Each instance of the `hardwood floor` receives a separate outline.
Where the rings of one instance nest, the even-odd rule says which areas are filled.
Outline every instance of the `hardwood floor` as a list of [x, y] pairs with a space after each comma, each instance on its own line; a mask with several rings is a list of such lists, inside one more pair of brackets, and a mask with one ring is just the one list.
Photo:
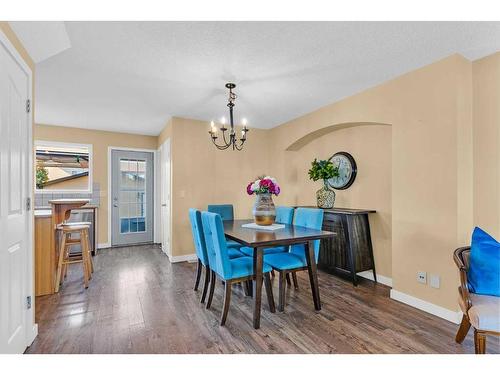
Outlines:
[[[36, 320], [39, 325], [39, 335], [26, 353], [474, 353], [472, 330], [462, 345], [456, 344], [454, 339], [458, 326], [390, 299], [389, 288], [363, 279], [357, 288], [349, 282], [319, 271], [319, 282], [323, 309], [319, 313], [314, 310], [307, 274], [303, 271], [298, 274], [300, 288], [297, 292], [290, 287], [287, 291], [287, 304], [284, 313], [270, 314], [267, 303], [263, 303], [261, 326], [259, 330], [252, 329], [252, 299], [245, 296], [241, 287], [234, 287], [231, 305], [225, 327], [219, 326], [224, 287], [218, 282], [211, 310], [207, 310], [199, 302], [201, 290], [194, 292], [195, 264], [181, 263], [172, 265], [156, 246], [138, 246], [101, 250], [94, 259], [95, 271], [88, 290], [83, 290], [81, 268], [73, 265], [59, 294], [36, 298]], [[500, 338], [487, 337], [487, 349], [488, 353], [500, 353]], [[276, 300], [278, 279], [274, 278], [273, 285]]]

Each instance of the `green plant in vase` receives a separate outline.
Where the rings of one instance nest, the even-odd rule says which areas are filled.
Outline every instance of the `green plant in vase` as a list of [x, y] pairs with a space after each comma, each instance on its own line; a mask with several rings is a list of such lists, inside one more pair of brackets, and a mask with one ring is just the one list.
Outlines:
[[335, 192], [331, 187], [328, 181], [330, 179], [339, 176], [339, 172], [338, 167], [334, 166], [331, 160], [320, 160], [314, 159], [311, 164], [311, 167], [308, 172], [310, 179], [314, 181], [323, 180], [323, 187], [316, 192], [317, 202], [317, 206], [320, 208], [333, 208], [335, 199]]

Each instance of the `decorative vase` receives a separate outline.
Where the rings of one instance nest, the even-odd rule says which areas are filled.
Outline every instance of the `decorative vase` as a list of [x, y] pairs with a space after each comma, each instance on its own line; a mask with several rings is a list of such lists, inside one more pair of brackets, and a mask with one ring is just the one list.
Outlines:
[[324, 184], [324, 186], [316, 192], [317, 201], [317, 205], [319, 208], [323, 208], [328, 209], [333, 208], [335, 200], [335, 193], [333, 189], [331, 189], [327, 181], [325, 179]]
[[258, 194], [257, 193], [256, 198], [252, 211], [254, 218], [254, 220], [257, 225], [261, 225], [266, 226], [271, 225], [274, 223], [276, 215], [275, 206], [272, 199], [272, 194], [268, 193]]

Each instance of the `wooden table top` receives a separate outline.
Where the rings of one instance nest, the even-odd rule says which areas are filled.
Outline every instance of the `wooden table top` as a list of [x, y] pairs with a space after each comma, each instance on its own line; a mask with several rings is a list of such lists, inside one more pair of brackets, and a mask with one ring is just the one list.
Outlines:
[[224, 221], [224, 232], [227, 237], [238, 242], [250, 247], [270, 247], [282, 245], [288, 245], [298, 243], [304, 243], [308, 241], [313, 240], [332, 237], [337, 235], [333, 232], [312, 229], [300, 226], [289, 225], [285, 225], [285, 228], [272, 231], [261, 230], [242, 227], [242, 224], [250, 223], [254, 220], [235, 220], [233, 221]]

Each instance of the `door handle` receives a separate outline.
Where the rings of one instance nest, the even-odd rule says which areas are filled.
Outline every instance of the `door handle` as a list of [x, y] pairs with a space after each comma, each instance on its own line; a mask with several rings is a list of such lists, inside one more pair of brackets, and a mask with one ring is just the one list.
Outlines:
[[166, 204], [161, 204], [162, 207], [166, 207], [168, 205]]
[[115, 203], [114, 202], [113, 207], [117, 207], [116, 208], [119, 206], [117, 205], [119, 204]]

